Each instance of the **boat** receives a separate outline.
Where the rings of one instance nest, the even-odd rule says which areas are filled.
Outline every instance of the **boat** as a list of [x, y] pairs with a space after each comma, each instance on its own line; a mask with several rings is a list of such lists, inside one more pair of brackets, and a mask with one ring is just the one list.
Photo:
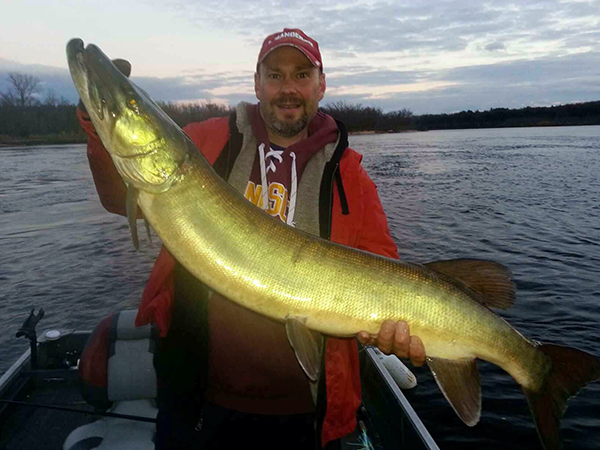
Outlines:
[[[135, 310], [120, 311], [102, 320], [94, 331], [59, 329], [44, 330], [38, 333], [37, 326], [44, 314], [43, 310], [31, 311], [15, 336], [29, 341], [29, 347], [0, 379], [0, 450], [49, 449], [77, 450], [88, 449], [122, 450], [154, 449], [156, 378], [152, 364], [155, 335], [150, 326], [134, 327]], [[357, 430], [343, 441], [341, 448], [374, 450], [387, 449], [440, 450], [387, 368], [381, 355], [373, 348], [365, 348], [360, 354], [363, 400], [358, 412]], [[103, 330], [107, 331], [110, 341], [110, 350], [106, 355], [106, 365], [97, 367], [90, 366], [91, 354], [95, 354], [93, 349], [94, 337]], [[105, 378], [105, 386], [95, 380], [84, 379], [91, 367]]]

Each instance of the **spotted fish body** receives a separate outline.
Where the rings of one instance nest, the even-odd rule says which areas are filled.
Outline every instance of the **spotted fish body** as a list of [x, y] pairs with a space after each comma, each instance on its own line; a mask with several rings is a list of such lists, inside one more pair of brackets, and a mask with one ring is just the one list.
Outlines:
[[497, 263], [474, 260], [439, 261], [424, 265], [402, 262], [326, 241], [291, 227], [261, 211], [219, 177], [191, 141], [145, 93], [120, 73], [96, 46], [72, 40], [67, 47], [69, 65], [73, 79], [99, 135], [143, 214], [173, 256], [199, 280], [238, 304], [276, 320], [300, 319], [308, 329], [339, 337], [351, 337], [364, 330], [376, 335], [385, 319], [404, 320], [410, 325], [411, 333], [422, 338], [428, 357], [428, 362], [442, 391], [465, 423], [472, 426], [479, 420], [481, 404], [479, 377], [475, 364], [476, 358], [487, 360], [503, 368], [522, 386], [528, 398], [540, 437], [547, 449], [559, 448], [558, 421], [564, 410], [566, 399], [587, 383], [600, 377], [600, 364], [596, 358], [581, 351], [552, 345], [542, 346], [527, 339], [491, 310], [490, 306], [509, 307], [514, 299], [514, 285], [510, 279], [510, 271]]

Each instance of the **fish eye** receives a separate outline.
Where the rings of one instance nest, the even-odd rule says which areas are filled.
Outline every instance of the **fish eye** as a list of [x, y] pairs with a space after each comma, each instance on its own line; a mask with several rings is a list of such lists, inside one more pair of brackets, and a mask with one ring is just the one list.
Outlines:
[[140, 111], [139, 106], [136, 101], [136, 100], [132, 98], [127, 103], [129, 108], [138, 114], [140, 114]]

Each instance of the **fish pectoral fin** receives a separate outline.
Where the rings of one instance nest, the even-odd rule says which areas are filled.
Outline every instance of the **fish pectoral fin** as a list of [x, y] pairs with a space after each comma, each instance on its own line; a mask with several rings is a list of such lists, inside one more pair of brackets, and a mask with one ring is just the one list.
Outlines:
[[130, 231], [133, 244], [136, 250], [139, 250], [139, 241], [137, 229], [137, 203], [139, 194], [139, 190], [133, 186], [128, 184], [127, 187], [126, 206], [126, 210]]
[[149, 223], [147, 219], [144, 216], [144, 222], [147, 234], [150, 244], [152, 244], [151, 228]]
[[477, 424], [480, 418], [481, 412], [481, 390], [479, 374], [476, 365], [476, 359], [468, 359], [452, 360], [428, 357], [427, 362], [440, 389], [457, 414], [466, 425], [473, 426]]
[[508, 309], [514, 305], [516, 296], [516, 289], [515, 284], [512, 280], [512, 274], [509, 268], [496, 262], [492, 261], [473, 259], [455, 259], [451, 260], [436, 261], [423, 264], [428, 268], [445, 275], [456, 281], [458, 281], [479, 295], [476, 298], [479, 302], [488, 307], [503, 309]]
[[[300, 365], [308, 377], [312, 382], [316, 382], [318, 378], [321, 359], [322, 335], [313, 332], [305, 325], [306, 319], [302, 317], [298, 317], [288, 316], [285, 321], [285, 326], [288, 339], [295, 352], [296, 357]], [[315, 334], [318, 336], [316, 339]]]

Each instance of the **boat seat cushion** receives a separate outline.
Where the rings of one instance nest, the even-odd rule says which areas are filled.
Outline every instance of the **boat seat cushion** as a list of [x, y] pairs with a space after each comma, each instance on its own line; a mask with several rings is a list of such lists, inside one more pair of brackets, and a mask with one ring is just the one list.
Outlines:
[[[156, 376], [153, 364], [153, 356], [156, 346], [156, 334], [150, 325], [136, 327], [134, 322], [137, 312], [132, 310], [113, 314], [101, 321], [90, 337], [80, 358], [79, 373], [82, 383], [82, 394], [86, 401], [101, 411], [155, 419], [158, 411], [155, 401], [157, 386]], [[63, 444], [63, 450], [154, 450], [155, 423], [145, 422], [113, 417], [104, 417], [94, 422], [80, 427], [71, 432]]]
[[103, 410], [110, 408], [113, 402], [125, 400], [152, 399], [156, 398], [156, 376], [153, 364], [153, 357], [156, 347], [156, 335], [151, 326], [136, 327], [134, 323], [137, 312], [133, 310], [127, 310], [109, 316], [100, 322], [90, 337], [81, 356], [79, 367], [79, 373], [82, 384], [82, 394], [86, 401], [98, 409]]
[[[63, 444], [63, 450], [154, 450], [155, 423], [134, 421], [128, 419], [105, 417], [92, 423], [80, 427], [71, 432]], [[130, 401], [115, 402], [110, 412], [152, 418], [156, 418], [157, 408], [151, 400], [134, 400]]]

